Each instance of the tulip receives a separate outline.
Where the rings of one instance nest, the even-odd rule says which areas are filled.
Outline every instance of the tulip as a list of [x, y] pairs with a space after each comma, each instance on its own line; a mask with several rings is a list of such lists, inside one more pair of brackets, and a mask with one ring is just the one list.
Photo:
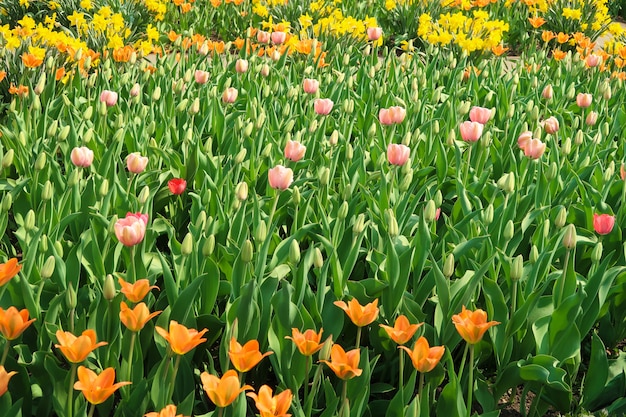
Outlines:
[[119, 277], [118, 281], [121, 287], [121, 291], [128, 300], [134, 303], [138, 303], [143, 300], [148, 293], [154, 288], [159, 289], [157, 286], [150, 286], [148, 279], [139, 279], [133, 284], [127, 282], [123, 279]]
[[236, 371], [230, 370], [223, 374], [222, 378], [212, 375], [205, 371], [200, 375], [204, 390], [209, 398], [216, 406], [221, 408], [226, 407], [235, 401], [241, 392], [254, 389], [249, 385], [240, 386], [239, 376]]
[[382, 35], [382, 28], [378, 27], [368, 27], [366, 31], [367, 32], [367, 36], [369, 41], [377, 41]]
[[56, 331], [56, 337], [59, 343], [54, 346], [59, 348], [69, 362], [74, 363], [82, 363], [92, 351], [101, 346], [107, 345], [107, 342], [100, 342], [96, 343], [96, 332], [92, 329], [87, 329], [78, 337], [71, 333], [60, 330]]
[[313, 79], [305, 78], [303, 81], [303, 89], [305, 93], [310, 94], [315, 94], [318, 90], [319, 86], [319, 82], [317, 80]]
[[528, 141], [524, 149], [524, 155], [532, 159], [537, 159], [541, 157], [545, 151], [546, 147], [546, 143], [545, 145], [540, 139], [534, 138]]
[[272, 395], [272, 389], [267, 385], [263, 385], [259, 390], [258, 395], [254, 393], [247, 393], [246, 395], [253, 399], [257, 408], [260, 413], [260, 417], [290, 417], [291, 415], [287, 413], [290, 407], [293, 396], [291, 390], [288, 389], [275, 396]]
[[610, 233], [613, 230], [615, 222], [615, 216], [607, 214], [595, 214], [594, 212], [593, 219], [593, 225], [595, 232], [601, 235], [605, 235]]
[[551, 100], [553, 97], [554, 90], [551, 84], [549, 84], [543, 89], [542, 93], [542, 97], [547, 100]]
[[175, 195], [180, 195], [185, 191], [187, 183], [185, 179], [179, 178], [175, 178], [168, 181], [168, 187], [171, 193]]
[[107, 400], [116, 390], [123, 386], [131, 384], [131, 382], [119, 382], [114, 385], [115, 375], [115, 369], [111, 367], [102, 371], [99, 375], [84, 366], [80, 366], [77, 373], [78, 377], [78, 381], [74, 385], [74, 389], [82, 391], [87, 401], [94, 405], [100, 404]]
[[529, 142], [533, 137], [533, 133], [530, 131], [525, 131], [520, 134], [518, 138], [518, 146], [521, 150], [525, 149]]
[[222, 101], [226, 103], [233, 103], [236, 101], [238, 94], [238, 90], [233, 87], [228, 87], [224, 92], [222, 96]]
[[100, 96], [100, 101], [105, 103], [107, 107], [111, 107], [115, 105], [117, 103], [118, 97], [118, 93], [108, 90], [103, 90]]
[[429, 344], [426, 338], [422, 336], [416, 342], [412, 350], [404, 346], [399, 346], [399, 348], [406, 351], [411, 359], [414, 367], [419, 373], [426, 373], [432, 371], [440, 361], [446, 348], [442, 346], [429, 347]]
[[248, 61], [245, 59], [239, 59], [236, 61], [235, 68], [237, 73], [245, 73], [248, 69]]
[[594, 54], [593, 53], [588, 55], [585, 59], [585, 63], [589, 68], [595, 67], [601, 64], [602, 62], [602, 58], [600, 55]]
[[285, 190], [290, 186], [293, 181], [293, 171], [289, 168], [287, 168], [281, 165], [278, 165], [268, 171], [268, 178], [270, 186], [275, 189], [281, 190]]
[[122, 323], [132, 332], [138, 332], [143, 329], [146, 323], [154, 317], [160, 314], [163, 311], [156, 311], [151, 314], [146, 304], [142, 302], [138, 304], [131, 310], [123, 300], [120, 304], [120, 311], [119, 316]]
[[72, 149], [71, 156], [71, 160], [74, 165], [78, 167], [88, 167], [92, 164], [94, 155], [93, 151], [87, 147], [76, 147]]
[[269, 65], [265, 64], [261, 67], [260, 72], [260, 74], [264, 77], [268, 77], [270, 72], [270, 68]]
[[378, 303], [378, 299], [376, 299], [372, 302], [364, 306], [360, 305], [357, 299], [353, 298], [347, 303], [343, 301], [335, 301], [334, 304], [345, 312], [354, 324], [359, 327], [364, 327], [370, 324], [377, 319], [379, 312], [377, 305]]
[[587, 116], [585, 120], [585, 122], [588, 126], [592, 126], [596, 124], [598, 117], [598, 113], [594, 111], [591, 111]]
[[9, 381], [13, 375], [18, 374], [15, 371], [7, 372], [5, 368], [3, 368], [5, 367], [0, 365], [0, 397], [1, 397], [6, 393], [8, 389], [8, 385]]
[[404, 145], [400, 144], [395, 144], [389, 143], [387, 150], [387, 154], [388, 162], [393, 165], [400, 166], [404, 165], [408, 161], [410, 154], [410, 148]]
[[581, 108], [585, 108], [589, 107], [592, 103], [593, 98], [592, 94], [586, 93], [579, 93], [576, 98], [577, 105]]
[[18, 264], [17, 258], [10, 258], [7, 262], [0, 264], [0, 286], [3, 286], [11, 280], [21, 269], [22, 265]]
[[297, 328], [292, 328], [292, 336], [285, 336], [286, 339], [291, 339], [295, 343], [297, 348], [303, 356], [311, 356], [322, 348], [324, 344], [320, 343], [323, 330], [321, 328], [318, 334], [312, 329], [307, 329], [304, 333], [300, 332]]
[[399, 106], [392, 106], [387, 110], [389, 110], [390, 116], [393, 123], [397, 124], [402, 123], [406, 115], [406, 111], [403, 107]]
[[140, 94], [141, 90], [140, 84], [139, 83], [135, 83], [131, 89], [129, 93], [131, 97], [136, 97]]
[[379, 110], [379, 120], [382, 125], [392, 125], [394, 122], [391, 113], [388, 109], [383, 108]]
[[360, 376], [363, 370], [358, 368], [360, 360], [360, 349], [356, 348], [347, 352], [338, 344], [334, 344], [331, 349], [331, 360], [320, 360], [320, 362], [325, 362], [340, 379], [345, 380]]
[[[452, 320], [458, 332], [461, 336], [468, 344], [473, 345], [479, 342], [482, 340], [484, 333], [490, 328], [501, 323], [494, 321], [487, 322], [487, 316], [486, 312], [480, 309], [473, 311], [467, 310], [463, 305], [461, 314], [453, 315]], [[474, 366], [471, 363], [470, 366]]]
[[332, 100], [328, 99], [321, 99], [319, 98], [314, 100], [314, 111], [319, 115], [327, 115], [332, 111], [333, 105], [334, 104]]
[[424, 324], [422, 323], [414, 324], [410, 324], [408, 318], [404, 315], [399, 315], [396, 320], [393, 327], [386, 325], [380, 324], [380, 327], [383, 328], [390, 338], [396, 343], [400, 345], [403, 345], [409, 341], [420, 327]]
[[480, 123], [484, 125], [491, 119], [491, 110], [487, 108], [477, 106], [473, 106], [469, 113], [469, 117], [472, 122], [476, 122]]
[[285, 42], [286, 38], [286, 33], [282, 31], [275, 31], [271, 33], [271, 39], [274, 44], [281, 44]]
[[133, 152], [127, 156], [126, 160], [127, 166], [128, 171], [135, 174], [138, 174], [144, 171], [147, 165], [148, 161], [148, 157], [144, 157], [138, 152]]
[[12, 306], [5, 310], [0, 307], [0, 332], [8, 342], [9, 341], [17, 339], [36, 319], [29, 319], [29, 313], [27, 309], [23, 309], [19, 311], [14, 307]]
[[154, 326], [157, 333], [167, 340], [173, 352], [178, 355], [184, 355], [200, 344], [206, 341], [207, 339], [201, 336], [209, 330], [205, 328], [199, 332], [195, 329], [190, 329], [171, 319], [169, 328], [169, 332], [159, 326]]
[[269, 43], [270, 39], [270, 33], [265, 31], [259, 30], [257, 33], [257, 41], [260, 43], [265, 43], [263, 44]]
[[201, 70], [196, 70], [194, 74], [194, 76], [196, 83], [201, 84], [205, 84], [208, 82], [210, 74], [209, 72]]
[[244, 344], [243, 346], [238, 343], [234, 337], [230, 341], [230, 345], [228, 355], [234, 367], [240, 372], [247, 372], [259, 363], [263, 358], [272, 354], [272, 351], [261, 354], [259, 348], [259, 342], [256, 340], [251, 340]]
[[554, 134], [558, 132], [559, 128], [559, 121], [553, 116], [552, 116], [545, 120], [544, 121], [544, 129], [546, 133], [550, 134]]
[[176, 414], [177, 409], [175, 405], [171, 404], [165, 407], [159, 412], [150, 412], [144, 415], [144, 417], [187, 417], [180, 414]]
[[472, 121], [466, 121], [461, 123], [459, 128], [461, 136], [463, 140], [470, 143], [478, 141], [483, 131], [484, 125], [480, 123]]
[[298, 162], [300, 160], [304, 157], [306, 151], [306, 147], [297, 141], [288, 140], [284, 152], [285, 158], [286, 158], [294, 162]]
[[144, 238], [146, 232], [146, 228], [148, 220], [148, 215], [139, 213], [129, 213], [125, 217], [116, 221], [114, 228], [117, 239], [125, 246], [133, 246], [141, 242]]

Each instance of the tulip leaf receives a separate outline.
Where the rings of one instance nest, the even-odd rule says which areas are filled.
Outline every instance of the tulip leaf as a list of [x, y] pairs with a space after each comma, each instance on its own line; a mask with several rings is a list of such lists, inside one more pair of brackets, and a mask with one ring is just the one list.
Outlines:
[[601, 398], [606, 386], [609, 373], [609, 364], [606, 353], [605, 347], [602, 341], [598, 336], [596, 332], [592, 332], [592, 339], [591, 352], [588, 370], [586, 374], [582, 391], [583, 397], [581, 404], [587, 409], [591, 410], [595, 410], [606, 404], [606, 399]]

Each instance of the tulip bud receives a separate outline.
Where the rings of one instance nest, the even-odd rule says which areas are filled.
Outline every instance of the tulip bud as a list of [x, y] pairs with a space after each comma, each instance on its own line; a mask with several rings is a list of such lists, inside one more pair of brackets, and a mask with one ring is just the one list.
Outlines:
[[69, 125], [65, 125], [61, 130], [58, 137], [58, 141], [65, 141], [67, 138], [70, 132], [70, 127]]
[[266, 239], [267, 235], [267, 227], [266, 222], [262, 221], [258, 223], [254, 232], [254, 238], [258, 245], [259, 244], [261, 243]]
[[297, 186], [294, 186], [292, 191], [292, 195], [291, 198], [293, 203], [296, 207], [300, 204], [301, 200], [301, 195]]
[[348, 202], [346, 201], [344, 201], [341, 205], [339, 209], [337, 214], [337, 218], [340, 220], [344, 220], [347, 216], [349, 208]]
[[350, 143], [346, 143], [345, 150], [345, 159], [349, 161], [353, 159], [353, 148], [351, 144]]
[[482, 214], [482, 218], [483, 222], [487, 227], [493, 222], [494, 212], [494, 208], [493, 204], [489, 204], [483, 211]]
[[359, 235], [365, 228], [365, 215], [361, 212], [357, 217], [352, 227], [353, 235]]
[[13, 149], [9, 149], [4, 155], [1, 162], [3, 170], [11, 166], [13, 162], [14, 158], [14, 151]]
[[314, 267], [318, 269], [322, 268], [324, 264], [324, 261], [323, 256], [320, 249], [316, 247], [314, 250], [313, 263]]
[[252, 243], [248, 238], [244, 243], [242, 248], [241, 251], [241, 258], [242, 262], [247, 263], [251, 262], [253, 257], [253, 247]]
[[339, 133], [335, 128], [331, 134], [330, 138], [329, 139], [329, 143], [331, 146], [335, 146], [338, 143]]
[[111, 301], [116, 297], [117, 293], [113, 277], [111, 274], [107, 274], [105, 278], [104, 284], [103, 287], [103, 298], [110, 302]]
[[262, 155], [264, 158], [268, 158], [270, 155], [272, 151], [272, 144], [270, 143], [268, 143], [264, 148], [262, 151]]
[[161, 95], [161, 90], [160, 86], [156, 86], [153, 91], [152, 94], [151, 99], [152, 97], [152, 101], [157, 101], [160, 99]]
[[609, 134], [610, 127], [608, 122], [604, 122], [601, 126], [600, 133], [601, 131], [602, 136], [607, 137]]
[[567, 90], [566, 96], [567, 100], [573, 100], [576, 95], [576, 88], [574, 82], [572, 82], [569, 86]]
[[70, 282], [67, 289], [66, 290], [65, 299], [66, 305], [69, 310], [72, 310], [76, 308], [77, 304], [77, 296], [75, 291], [71, 282]]
[[566, 229], [565, 232], [563, 239], [563, 244], [565, 248], [569, 250], [574, 248], [576, 245], [577, 236], [575, 227], [573, 224], [569, 224]]
[[46, 154], [45, 152], [41, 152], [38, 156], [35, 162], [34, 168], [36, 169], [34, 170], [41, 171], [46, 165], [46, 158], [47, 160]]
[[318, 120], [316, 119], [314, 119], [311, 123], [308, 130], [310, 133], [314, 133], [317, 130], [318, 126]]
[[329, 184], [330, 178], [330, 169], [327, 167], [321, 167], [318, 172], [319, 181], [321, 186], [326, 186]]
[[514, 225], [512, 220], [508, 220], [508, 221], [505, 226], [503, 233], [503, 237], [507, 242], [511, 240], [514, 235]]
[[238, 200], [242, 202], [246, 200], [248, 196], [248, 184], [245, 182], [241, 182], [237, 184], [235, 191], [236, 196]]
[[142, 205], [146, 203], [150, 195], [150, 189], [147, 185], [143, 187], [138, 197], [138, 200], [141, 205], [142, 203]]
[[427, 223], [431, 223], [435, 219], [436, 215], [436, 208], [435, 201], [431, 199], [427, 203], [424, 212], [424, 218]]
[[[407, 191], [411, 186], [413, 182], [413, 170], [409, 168], [409, 169], [402, 178], [398, 187], [400, 191]], [[405, 166], [409, 166], [406, 163], [403, 167], [403, 170]]]
[[376, 125], [377, 124], [373, 123], [372, 124], [368, 130], [367, 132], [367, 136], [370, 140], [372, 138], [376, 135]]
[[603, 249], [603, 245], [601, 241], [598, 241], [593, 250], [592, 249], [591, 258], [592, 262], [596, 264], [601, 260], [602, 256]]
[[513, 282], [517, 281], [522, 277], [523, 273], [523, 255], [519, 255], [512, 261], [510, 273], [510, 277]]
[[211, 233], [205, 240], [205, 241], [202, 248], [202, 252], [203, 256], [207, 257], [212, 255], [215, 247], [215, 236]]
[[293, 239], [290, 244], [289, 251], [289, 256], [288, 258], [290, 263], [295, 266], [300, 262], [301, 257], [301, 253], [299, 245], [296, 239]]
[[33, 90], [36, 95], [40, 95], [43, 91], [45, 87], [46, 81], [46, 73], [42, 72], [36, 85]]
[[389, 234], [391, 238], [398, 236], [399, 232], [399, 228], [394, 212], [390, 209], [386, 209], [385, 212], [385, 219], [387, 223], [387, 229]]
[[237, 165], [240, 165], [245, 159], [247, 152], [247, 148], [243, 147], [242, 147], [240, 151], [237, 154], [234, 159], [234, 163]]
[[44, 280], [50, 278], [54, 272], [55, 266], [55, 257], [51, 255], [46, 260], [40, 274], [43, 281]]
[[62, 258], [64, 253], [64, 249], [62, 243], [59, 241], [55, 241], [54, 245], [55, 251], [56, 251], [58, 256]]
[[193, 249], [193, 237], [192, 235], [189, 231], [185, 236], [181, 245], [181, 252], [182, 256], [187, 256], [191, 254]]
[[444, 261], [443, 272], [444, 276], [449, 279], [454, 273], [455, 267], [455, 259], [453, 253], [450, 253], [446, 258], [445, 263]]
[[52, 183], [48, 180], [47, 180], [44, 185], [42, 192], [42, 197], [41, 195], [42, 200], [46, 201], [51, 199], [52, 197], [53, 192]]
[[567, 137], [563, 143], [561, 149], [562, 154], [565, 156], [569, 155], [571, 152], [572, 143], [571, 142], [571, 138], [569, 137]]
[[557, 162], [552, 162], [547, 171], [545, 174], [546, 178], [548, 181], [552, 181], [557, 176], [558, 172], [558, 167], [556, 163]]
[[41, 237], [39, 245], [41, 246], [39, 248], [42, 254], [47, 252], [49, 247], [48, 243], [48, 239], [46, 234], [43, 234]]

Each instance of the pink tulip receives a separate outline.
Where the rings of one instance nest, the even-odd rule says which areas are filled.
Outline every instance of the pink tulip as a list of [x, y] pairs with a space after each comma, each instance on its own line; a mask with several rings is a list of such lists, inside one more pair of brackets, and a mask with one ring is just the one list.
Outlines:
[[233, 87], [228, 87], [224, 92], [222, 96], [222, 98], [223, 102], [228, 103], [234, 103], [236, 100], [238, 95], [238, 91], [237, 89]]
[[602, 62], [602, 57], [599, 55], [595, 54], [591, 54], [586, 57], [585, 62], [588, 67], [595, 67], [601, 64]]
[[615, 222], [615, 216], [607, 214], [595, 214], [594, 212], [593, 219], [593, 225], [595, 232], [601, 235], [605, 235], [610, 233], [613, 230]]
[[126, 246], [133, 246], [141, 242], [144, 238], [148, 221], [148, 214], [132, 213], [128, 212], [125, 218], [120, 219], [115, 223], [114, 228], [117, 239]]
[[276, 31], [271, 33], [271, 39], [274, 44], [281, 44], [285, 42], [286, 38], [286, 33], [282, 31]]
[[71, 152], [70, 158], [73, 164], [78, 167], [90, 167], [93, 161], [94, 154], [92, 150], [86, 147], [75, 147]]
[[387, 149], [387, 154], [388, 162], [393, 165], [401, 166], [405, 164], [408, 160], [410, 155], [410, 148], [404, 145], [400, 144], [396, 144], [390, 143]]
[[293, 171], [289, 168], [287, 168], [281, 165], [278, 165], [268, 171], [268, 177], [269, 183], [272, 188], [280, 190], [284, 190], [288, 188], [293, 181]]
[[592, 126], [596, 124], [598, 116], [598, 113], [594, 111], [591, 111], [587, 116], [585, 120], [585, 122], [588, 126]]
[[235, 68], [237, 73], [245, 73], [248, 69], [248, 61], [245, 59], [239, 59], [236, 61]]
[[528, 143], [533, 137], [533, 135], [531, 131], [525, 131], [520, 134], [518, 138], [518, 145], [520, 149], [525, 150], [526, 147]]
[[302, 145], [300, 142], [296, 141], [288, 140], [284, 152], [285, 158], [286, 158], [294, 162], [297, 162], [303, 158], [305, 154], [306, 150], [306, 146]]
[[553, 92], [554, 94], [553, 88], [551, 84], [549, 84], [543, 89], [542, 93], [542, 97], [547, 100], [551, 100], [553, 97]]
[[526, 145], [524, 149], [524, 155], [532, 159], [539, 159], [544, 153], [546, 148], [546, 144], [539, 139], [535, 138], [529, 140]]
[[546, 133], [550, 134], [554, 134], [558, 132], [559, 128], [559, 121], [553, 116], [550, 117], [544, 121], [544, 129]]
[[148, 161], [148, 157], [143, 157], [139, 152], [135, 152], [128, 155], [126, 160], [127, 166], [128, 171], [133, 173], [138, 174], [144, 171], [147, 165]]
[[272, 53], [270, 57], [274, 62], [278, 61], [281, 57], [281, 54], [276, 48]]
[[389, 112], [391, 116], [392, 121], [397, 124], [402, 123], [406, 115], [406, 111], [403, 107], [397, 106], [393, 106], [389, 108]]
[[260, 74], [264, 77], [268, 77], [270, 72], [270, 68], [269, 65], [265, 64], [261, 67], [260, 72]]
[[484, 125], [491, 119], [491, 109], [486, 108], [477, 106], [475, 106], [470, 109], [469, 117], [472, 122], [476, 122], [480, 123]]
[[366, 29], [367, 33], [367, 36], [369, 41], [377, 41], [382, 35], [382, 28], [378, 27], [370, 27]]
[[112, 107], [116, 104], [118, 99], [118, 95], [116, 92], [108, 90], [103, 90], [100, 96], [100, 101], [106, 103], [107, 108], [108, 107]]
[[201, 84], [205, 84], [208, 82], [209, 78], [209, 72], [201, 70], [196, 70], [194, 76], [195, 74], [195, 79], [196, 83]]
[[459, 127], [462, 139], [467, 142], [474, 142], [478, 141], [481, 136], [483, 131], [484, 125], [480, 123], [472, 121], [464, 121]]
[[257, 41], [260, 43], [266, 44], [269, 43], [270, 39], [270, 33], [265, 31], [260, 30], [260, 31], [257, 32]]
[[579, 93], [576, 98], [577, 105], [582, 108], [586, 108], [590, 106], [592, 103], [592, 95], [588, 93]]
[[315, 94], [318, 90], [319, 86], [319, 82], [317, 80], [313, 79], [305, 78], [303, 81], [303, 89], [305, 93], [310, 94]]
[[131, 97], [136, 97], [140, 94], [141, 90], [140, 84], [139, 83], [135, 83], [131, 89], [129, 93]]
[[319, 98], [314, 100], [314, 108], [315, 112], [319, 115], [328, 115], [332, 110], [334, 102], [330, 99], [321, 99]]
[[382, 125], [392, 125], [394, 122], [391, 113], [388, 109], [383, 108], [379, 110], [379, 120]]

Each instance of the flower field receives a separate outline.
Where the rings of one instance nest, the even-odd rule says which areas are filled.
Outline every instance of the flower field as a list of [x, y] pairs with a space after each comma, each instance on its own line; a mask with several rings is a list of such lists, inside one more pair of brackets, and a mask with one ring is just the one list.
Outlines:
[[[625, 223], [626, 33], [612, 20], [605, 0], [398, 0], [358, 1], [215, 0], [0, 0], [0, 397], [0, 416], [244, 416], [345, 417], [551, 415], [626, 415], [626, 249], [622, 235]], [[613, 37], [600, 48], [594, 42], [606, 33]]]

